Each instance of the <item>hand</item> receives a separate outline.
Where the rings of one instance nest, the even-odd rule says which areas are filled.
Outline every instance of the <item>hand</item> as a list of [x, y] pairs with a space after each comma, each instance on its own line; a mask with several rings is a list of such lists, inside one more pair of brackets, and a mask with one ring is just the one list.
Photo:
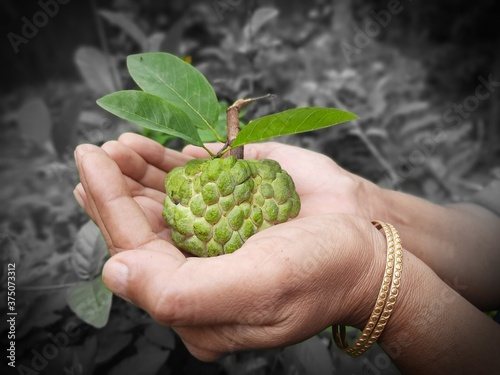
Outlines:
[[314, 215], [314, 209], [320, 209], [320, 203], [312, 194], [314, 185], [327, 178], [313, 179], [304, 165], [315, 161], [316, 169], [325, 171], [332, 167], [322, 156], [290, 147], [293, 152], [288, 155], [297, 159], [296, 164], [286, 163], [284, 151], [274, 144], [265, 155], [283, 163], [296, 181], [306, 212], [298, 219], [268, 229], [252, 237], [236, 253], [208, 259], [187, 258], [168, 241], [168, 230], [161, 217], [163, 181], [167, 171], [186, 162], [192, 150], [182, 154], [167, 150], [153, 142], [135, 135], [126, 135], [118, 141], [105, 144], [102, 149], [88, 145], [78, 146], [76, 156], [82, 183], [74, 190], [77, 198], [100, 228], [113, 255], [103, 269], [103, 280], [112, 291], [149, 312], [158, 321], [174, 328], [194, 355], [203, 360], [213, 359], [227, 351], [249, 348], [275, 347], [293, 343], [311, 336], [333, 323], [363, 325], [367, 320], [382, 277], [385, 255], [385, 240], [368, 221], [339, 214]]
[[[276, 160], [292, 176], [301, 199], [302, 207], [299, 217], [314, 216], [320, 214], [333, 212], [359, 216], [369, 220], [377, 219], [369, 199], [376, 199], [379, 190], [377, 186], [340, 168], [333, 160], [324, 155], [297, 147], [273, 142], [245, 145], [245, 159], [262, 159], [266, 158]], [[182, 152], [197, 158], [207, 157], [206, 151], [198, 147], [188, 146]], [[216, 152], [222, 147], [219, 145], [210, 145], [211, 150]]]
[[[299, 148], [275, 143], [245, 145], [245, 157], [255, 159], [269, 158], [276, 160], [293, 178], [300, 196], [302, 206], [299, 218], [333, 212], [359, 216], [367, 220], [379, 218], [372, 210], [372, 205], [368, 203], [380, 195], [377, 187], [369, 182], [342, 169], [329, 158], [321, 154]], [[167, 173], [174, 167], [183, 165], [193, 157], [204, 158], [208, 156], [205, 150], [192, 146], [186, 147], [182, 153], [167, 149], [152, 140], [136, 134], [128, 133], [121, 136], [119, 140], [106, 143], [102, 147], [116, 163], [122, 172], [130, 193], [143, 209], [155, 233], [165, 240], [170, 241], [170, 232], [163, 218], [158, 213], [163, 209], [164, 191], [164, 181]], [[76, 196], [81, 205], [85, 205], [86, 196], [80, 183], [76, 189]], [[208, 145], [215, 153], [222, 147], [219, 143]], [[89, 206], [88, 214], [93, 218], [92, 210]]]

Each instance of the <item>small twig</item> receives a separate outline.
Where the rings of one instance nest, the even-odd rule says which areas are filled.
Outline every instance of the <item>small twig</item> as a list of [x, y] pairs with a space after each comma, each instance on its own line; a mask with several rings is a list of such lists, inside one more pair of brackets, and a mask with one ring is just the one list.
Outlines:
[[232, 148], [230, 147], [234, 141], [239, 133], [240, 129], [239, 122], [239, 111], [249, 104], [258, 100], [272, 98], [276, 96], [272, 94], [268, 94], [257, 98], [240, 99], [236, 100], [227, 110], [227, 142], [223, 149], [216, 155], [222, 155], [229, 147], [229, 155], [240, 159], [244, 159], [244, 150], [243, 146]]
[[[234, 104], [227, 109], [227, 144], [226, 148], [232, 144], [236, 138], [240, 130], [239, 123], [239, 115], [240, 107]], [[244, 159], [244, 149], [242, 145], [241, 147], [237, 147], [229, 151], [229, 155], [237, 158], [238, 159]]]
[[206, 146], [202, 145], [202, 147], [210, 156], [211, 157], [213, 158], [217, 156], [209, 150]]
[[215, 158], [219, 158], [227, 152], [229, 148], [229, 143], [227, 142], [225, 142], [223, 147], [221, 149], [215, 156]]

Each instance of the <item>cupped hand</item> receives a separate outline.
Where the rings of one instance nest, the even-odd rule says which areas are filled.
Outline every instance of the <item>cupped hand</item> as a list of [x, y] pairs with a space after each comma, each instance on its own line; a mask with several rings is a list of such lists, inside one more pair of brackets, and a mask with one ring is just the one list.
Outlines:
[[[297, 147], [273, 142], [245, 145], [245, 159], [272, 159], [278, 161], [282, 167], [292, 176], [301, 199], [302, 206], [299, 218], [314, 215], [334, 212], [360, 216], [373, 219], [374, 215], [366, 197], [373, 197], [377, 195], [376, 186], [361, 178], [346, 171], [340, 167], [331, 159], [324, 155]], [[198, 158], [206, 157], [206, 151], [199, 147], [189, 146], [184, 149], [183, 153]], [[221, 145], [210, 145], [211, 150], [216, 152], [220, 149]]]
[[[302, 206], [299, 218], [333, 212], [359, 216], [369, 220], [377, 217], [372, 211], [369, 201], [377, 196], [376, 186], [342, 169], [326, 156], [296, 147], [275, 143], [245, 145], [245, 157], [255, 159], [269, 158], [278, 161], [292, 176], [301, 199]], [[155, 233], [162, 239], [170, 241], [170, 231], [161, 215], [165, 195], [164, 182], [166, 175], [172, 168], [183, 165], [193, 157], [202, 158], [208, 156], [204, 149], [190, 146], [181, 153], [168, 149], [145, 137], [131, 133], [126, 133], [117, 140], [105, 143], [102, 148], [116, 164], [123, 175], [124, 183], [123, 187], [141, 207]], [[88, 202], [83, 180], [76, 188], [75, 195], [80, 204], [86, 208], [89, 215], [94, 219], [92, 201]], [[76, 151], [76, 155], [84, 149], [97, 147], [90, 145], [82, 145]], [[222, 146], [213, 144], [208, 146], [216, 153]]]
[[191, 352], [200, 359], [211, 360], [228, 351], [282, 346], [300, 341], [335, 323], [359, 325], [368, 318], [382, 273], [385, 255], [383, 238], [368, 221], [351, 216], [321, 213], [327, 211], [313, 195], [315, 188], [328, 200], [328, 192], [321, 190], [328, 179], [322, 176], [316, 178], [313, 171], [334, 172], [335, 166], [319, 155], [298, 149], [271, 144], [268, 149], [252, 146], [246, 156], [275, 158], [295, 178], [305, 211], [300, 218], [268, 229], [253, 236], [235, 253], [213, 258], [188, 258], [170, 243], [168, 229], [161, 216], [163, 197], [163, 181], [167, 172], [190, 159], [196, 152], [189, 148], [184, 154], [168, 150], [145, 138], [127, 134], [117, 142], [107, 143], [101, 148], [89, 145], [79, 146], [75, 153], [82, 183], [75, 190], [76, 197], [102, 231], [112, 256], [103, 269], [103, 281], [114, 293], [144, 309], [156, 320], [175, 329]]

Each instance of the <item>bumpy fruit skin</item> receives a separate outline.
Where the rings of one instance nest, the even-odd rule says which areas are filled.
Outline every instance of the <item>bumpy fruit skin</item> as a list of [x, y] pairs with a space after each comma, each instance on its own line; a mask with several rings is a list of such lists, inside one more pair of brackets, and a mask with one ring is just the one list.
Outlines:
[[240, 248], [249, 237], [262, 230], [276, 224], [285, 222], [290, 218], [296, 217], [300, 210], [300, 200], [291, 177], [276, 161], [266, 159], [258, 160], [240, 160], [231, 156], [226, 158], [210, 159], [193, 159], [184, 166], [173, 169], [167, 176], [165, 183], [166, 193], [163, 215], [172, 230], [172, 239], [178, 248], [185, 250], [196, 256], [205, 257], [231, 253]]

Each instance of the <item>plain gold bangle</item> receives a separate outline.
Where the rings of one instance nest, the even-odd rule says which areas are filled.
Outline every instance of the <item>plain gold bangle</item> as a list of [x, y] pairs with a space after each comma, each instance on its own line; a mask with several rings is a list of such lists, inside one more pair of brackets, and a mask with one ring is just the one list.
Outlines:
[[399, 234], [393, 225], [379, 221], [371, 221], [376, 228], [384, 230], [387, 242], [387, 249], [386, 266], [383, 281], [373, 310], [367, 323], [360, 336], [356, 341], [353, 346], [349, 347], [347, 342], [345, 325], [333, 325], [332, 328], [334, 341], [338, 347], [350, 355], [354, 357], [360, 356], [375, 343], [382, 333], [393, 311], [399, 292], [402, 270], [403, 251]]

